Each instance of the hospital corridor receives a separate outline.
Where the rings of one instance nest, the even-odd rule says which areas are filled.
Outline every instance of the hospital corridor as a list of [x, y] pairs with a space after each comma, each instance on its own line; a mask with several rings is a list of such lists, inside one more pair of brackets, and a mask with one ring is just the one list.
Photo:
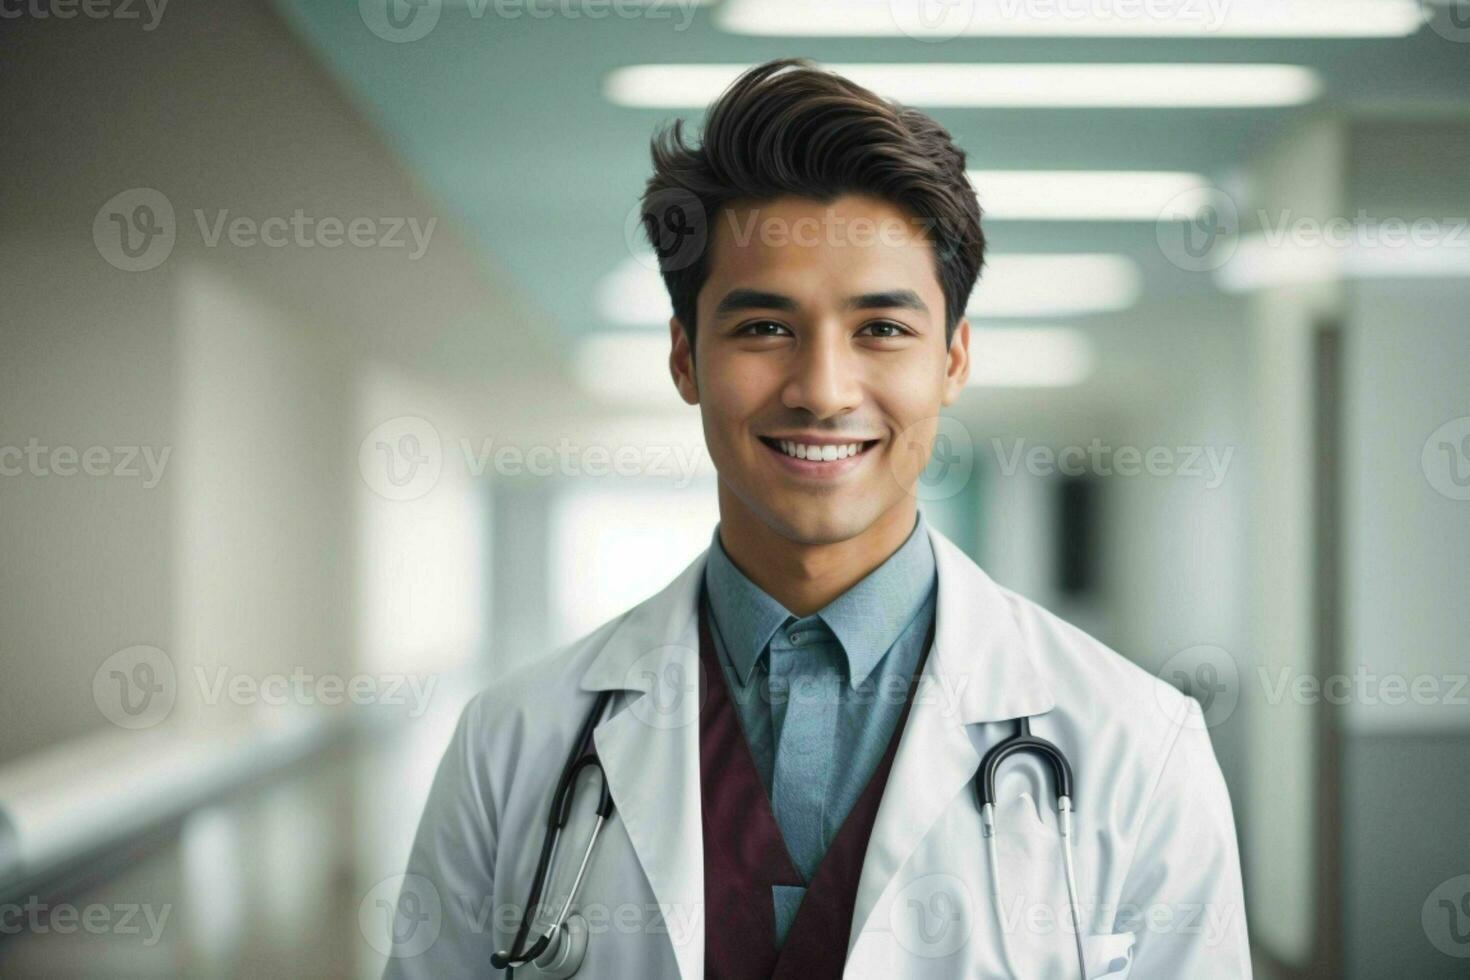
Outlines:
[[[837, 768], [867, 764], [892, 792], [844, 799], [875, 846], [857, 849], [839, 928], [858, 905], [846, 976], [1175, 979], [1148, 950], [1187, 945], [1196, 976], [1431, 980], [1470, 977], [1470, 1], [1416, 0], [0, 0], [0, 856], [0, 978], [507, 976], [480, 953], [512, 942], [535, 867], [546, 810], [595, 689], [654, 691], [596, 733], [598, 751], [625, 750], [575, 921], [592, 925], [582, 978], [634, 961], [670, 977], [754, 975], [705, 967], [744, 938], [740, 919], [666, 900], [700, 863], [679, 847], [750, 819], [626, 787], [710, 787], [714, 734], [743, 731], [759, 764], [761, 729], [724, 702], [744, 684], [692, 672], [744, 642], [721, 632], [692, 653], [705, 605], [647, 629], [646, 602], [676, 581], [696, 600], [715, 528], [784, 527], [766, 504], [783, 488], [886, 487], [938, 575], [932, 604], [875, 588], [859, 611], [804, 640], [838, 647], [883, 620], [894, 660], [909, 642], [916, 671], [965, 668], [969, 687], [903, 701], [878, 739], [847, 715], [824, 715]], [[952, 176], [978, 199], [984, 266], [959, 311], [944, 247], [931, 293], [967, 322], [968, 366], [937, 413], [893, 436], [801, 443], [773, 421], [738, 450], [736, 409], [772, 421], [845, 397], [855, 418], [917, 403], [896, 330], [809, 354], [793, 300], [752, 289], [683, 297], [677, 283], [729, 284], [767, 260], [815, 296], [886, 248], [867, 239], [852, 259], [817, 264], [863, 234], [854, 222], [740, 230], [745, 196], [729, 192], [683, 264], [655, 240], [685, 234], [713, 191], [699, 182], [647, 194], [662, 131], [731, 141], [701, 179], [734, 183], [765, 154], [837, 154], [819, 139], [748, 134], [796, 113], [752, 106], [724, 133], [705, 114], [749, 68], [794, 57], [926, 115], [965, 155]], [[1014, 760], [1043, 789], [1020, 800], [1014, 772], [988, 810], [983, 779], [946, 795], [945, 762], [986, 748], [1024, 720], [1072, 761]], [[767, 734], [783, 754], [760, 772], [778, 818], [808, 780], [842, 780], [789, 748], [796, 707]], [[811, 939], [818, 889], [775, 885], [775, 936]], [[421, 861], [488, 880], [486, 839], [502, 860], [494, 893], [422, 893]], [[656, 686], [669, 681], [731, 712], [675, 733]], [[1197, 884], [1142, 907], [1091, 897], [1137, 891], [1149, 859]], [[816, 604], [762, 624], [767, 661], [799, 648]], [[697, 300], [718, 313], [760, 307], [753, 334], [673, 324]], [[975, 724], [929, 757], [898, 738], [946, 712]], [[885, 214], [854, 171], [811, 214]], [[556, 866], [576, 875], [597, 789], [580, 794]], [[618, 656], [559, 655], [626, 612]], [[890, 289], [860, 302], [902, 322], [931, 296]], [[1008, 608], [1021, 609], [1008, 643], [1061, 650], [1045, 662], [997, 651]], [[761, 619], [758, 604], [708, 600], [718, 629]], [[1018, 904], [1045, 872], [1058, 914], [1040, 922]], [[731, 579], [777, 594], [730, 536]], [[1155, 785], [1137, 775], [1155, 741], [1179, 738]], [[926, 813], [902, 851], [875, 843], [907, 813]], [[926, 129], [855, 97], [877, 131]], [[991, 818], [1029, 814], [1025, 834], [991, 836]], [[1154, 837], [1155, 802], [1187, 815]], [[1031, 864], [989, 890], [1000, 857]], [[659, 174], [695, 171], [665, 143]], [[769, 380], [766, 415], [736, 401]], [[977, 565], [983, 593], [945, 587]], [[820, 131], [840, 147], [848, 119]]]

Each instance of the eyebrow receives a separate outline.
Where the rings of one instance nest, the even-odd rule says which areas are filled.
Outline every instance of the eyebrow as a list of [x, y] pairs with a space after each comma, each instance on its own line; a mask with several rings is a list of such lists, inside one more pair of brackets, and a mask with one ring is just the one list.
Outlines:
[[[746, 288], [737, 288], [726, 294], [718, 303], [714, 312], [716, 317], [743, 310], [762, 309], [771, 309], [794, 313], [800, 306], [793, 298], [778, 293]], [[900, 308], [913, 310], [927, 314], [930, 310], [917, 293], [907, 288], [861, 294], [847, 298], [842, 305], [844, 310], [862, 310]]]

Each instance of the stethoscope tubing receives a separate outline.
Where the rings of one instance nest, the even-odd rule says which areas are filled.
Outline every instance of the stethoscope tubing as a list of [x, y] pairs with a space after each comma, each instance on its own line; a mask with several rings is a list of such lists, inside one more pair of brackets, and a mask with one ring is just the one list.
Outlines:
[[[542, 955], [563, 926], [579, 891], [601, 830], [614, 809], [613, 797], [595, 747], [594, 730], [613, 695], [614, 690], [606, 690], [599, 693], [579, 732], [575, 749], [565, 763], [554, 793], [547, 820], [547, 831], [538, 860], [529, 896], [514, 940], [506, 950], [496, 951], [491, 960], [493, 968], [506, 970], [507, 979], [513, 977], [513, 968], [535, 960]], [[566, 900], [549, 928], [527, 949], [525, 945], [563, 831], [570, 818], [575, 792], [575, 783], [582, 770], [590, 766], [596, 768], [602, 785], [597, 810], [597, 818]]]
[[[548, 812], [547, 829], [523, 917], [511, 946], [492, 955], [492, 966], [513, 977], [513, 968], [537, 960], [564, 926], [583, 881], [601, 831], [614, 809], [610, 788], [595, 749], [594, 730], [614, 692], [609, 690], [601, 692], [579, 731], [576, 748], [565, 763]], [[1025, 753], [1040, 755], [1049, 765], [1054, 776], [1064, 870], [1080, 977], [1086, 980], [1087, 970], [1073, 848], [1073, 777], [1068, 759], [1056, 745], [1031, 734], [1028, 717], [1017, 718], [1017, 732], [986, 751], [974, 779], [991, 870], [990, 889], [999, 932], [1003, 965], [1012, 976], [1019, 976], [1012, 960], [1002, 910], [999, 863], [995, 838], [995, 783], [998, 770], [1006, 760]], [[524, 947], [563, 831], [570, 818], [575, 783], [583, 768], [596, 767], [602, 784], [596, 820], [566, 899], [548, 929], [528, 948]]]
[[1049, 765], [1053, 775], [1057, 801], [1059, 833], [1079, 975], [1083, 980], [1087, 980], [1088, 972], [1083, 941], [1082, 920], [1073, 849], [1073, 783], [1071, 766], [1063, 752], [1051, 742], [1031, 734], [1029, 717], [1017, 718], [1017, 732], [993, 746], [983, 756], [974, 780], [991, 872], [990, 879], [991, 902], [996, 921], [1004, 967], [1012, 977], [1020, 977], [1011, 956], [1002, 907], [999, 863], [995, 837], [996, 829], [996, 775], [1001, 765], [1010, 758], [1027, 753], [1041, 756]]

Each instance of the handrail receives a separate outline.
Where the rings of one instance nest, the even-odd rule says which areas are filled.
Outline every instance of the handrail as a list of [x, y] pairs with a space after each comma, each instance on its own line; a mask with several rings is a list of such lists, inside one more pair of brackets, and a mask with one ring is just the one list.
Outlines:
[[270, 776], [330, 746], [355, 727], [350, 716], [314, 713], [266, 724], [250, 724], [212, 731], [154, 730], [146, 731], [103, 731], [71, 739], [0, 768], [0, 902], [10, 899], [85, 858], [130, 843], [178, 820], [195, 809], [244, 785]]

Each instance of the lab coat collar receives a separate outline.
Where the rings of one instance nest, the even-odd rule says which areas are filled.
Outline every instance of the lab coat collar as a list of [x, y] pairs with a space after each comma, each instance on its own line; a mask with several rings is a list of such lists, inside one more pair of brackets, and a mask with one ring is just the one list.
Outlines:
[[[1050, 686], [1037, 667], [1021, 635], [1015, 616], [1003, 592], [970, 558], [926, 521], [938, 573], [935, 647], [925, 672], [940, 680], [952, 680], [960, 724], [1002, 720], [1048, 712], [1055, 704]], [[626, 613], [580, 681], [585, 691], [626, 690], [649, 692], [661, 674], [651, 668], [677, 663], [691, 669], [698, 663], [696, 605], [707, 552], [697, 557], [662, 591]]]
[[[698, 733], [698, 715], [706, 688], [700, 675], [696, 606], [706, 557], [703, 553], [662, 591], [626, 613], [581, 678], [581, 689], [643, 692], [598, 725], [594, 739], [621, 818], [658, 902], [667, 909], [668, 929], [682, 977], [701, 977], [704, 965], [703, 862]], [[931, 526], [927, 526], [938, 573], [935, 645], [927, 660], [875, 823], [860, 880], [849, 946], [850, 951], [883, 891], [940, 814], [972, 780], [980, 758], [966, 730], [967, 725], [1046, 713], [1055, 706], [1052, 690], [1027, 647], [1007, 595], [956, 546]]]

